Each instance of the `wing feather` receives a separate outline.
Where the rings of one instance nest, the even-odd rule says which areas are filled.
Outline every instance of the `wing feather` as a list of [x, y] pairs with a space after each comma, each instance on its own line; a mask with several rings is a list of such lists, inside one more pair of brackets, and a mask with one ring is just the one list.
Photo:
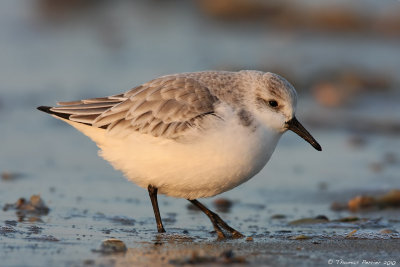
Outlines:
[[72, 121], [83, 123], [89, 124], [97, 117], [96, 113], [95, 115], [72, 115], [68, 118]]
[[85, 115], [100, 114], [106, 110], [106, 108], [88, 108], [72, 109], [60, 107], [56, 107], [58, 108], [51, 108], [51, 112], [52, 111], [59, 113], [74, 115]]
[[56, 114], [70, 114], [69, 119], [74, 121], [88, 124], [97, 127], [105, 128], [109, 131], [116, 131], [131, 130], [155, 136], [162, 136], [168, 138], [176, 138], [180, 136], [187, 130], [196, 125], [206, 115], [213, 114], [214, 110], [214, 105], [218, 100], [210, 91], [208, 88], [193, 78], [182, 75], [172, 75], [159, 78], [134, 88], [125, 93], [108, 97], [95, 98], [78, 101], [66, 102], [58, 102], [60, 106], [49, 109]]
[[72, 109], [70, 110], [79, 109], [84, 109], [103, 108], [109, 108], [115, 105], [117, 103], [114, 101], [109, 101], [107, 102], [102, 102], [86, 104], [81, 103], [73, 105], [64, 105], [61, 107], [56, 107], [52, 109]]
[[108, 116], [102, 117], [101, 116], [101, 115], [96, 117], [93, 121], [92, 119], [92, 126], [99, 127], [101, 127], [109, 125], [115, 121], [118, 121], [124, 119], [125, 115], [125, 113], [123, 110], [122, 112], [114, 113]]

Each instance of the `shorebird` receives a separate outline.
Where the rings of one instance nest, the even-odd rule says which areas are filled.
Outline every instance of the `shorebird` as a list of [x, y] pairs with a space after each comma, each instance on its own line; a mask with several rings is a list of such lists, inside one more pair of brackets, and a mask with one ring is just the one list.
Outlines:
[[231, 227], [216, 214], [199, 202], [198, 198], [211, 197], [229, 190], [249, 180], [266, 165], [283, 133], [290, 129], [308, 142], [317, 150], [321, 151], [321, 147], [317, 142], [295, 117], [297, 94], [293, 86], [281, 76], [273, 73], [247, 70], [237, 72], [217, 71], [206, 71], [168, 75], [157, 78], [118, 95], [67, 102], [59, 102], [57, 107], [41, 106], [38, 109], [66, 122], [92, 139], [100, 149], [100, 155], [116, 169], [122, 171], [127, 179], [148, 190], [155, 216], [158, 232], [165, 232], [158, 207], [157, 194], [187, 199], [209, 217], [219, 238], [233, 237], [237, 238], [244, 237], [241, 233]]

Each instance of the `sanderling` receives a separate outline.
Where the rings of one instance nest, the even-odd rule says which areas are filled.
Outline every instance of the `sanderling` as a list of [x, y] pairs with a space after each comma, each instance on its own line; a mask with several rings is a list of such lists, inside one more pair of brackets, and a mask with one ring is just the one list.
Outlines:
[[290, 129], [308, 142], [317, 150], [321, 151], [321, 147], [317, 142], [295, 117], [297, 97], [296, 91], [290, 83], [277, 74], [246, 70], [237, 72], [211, 71], [185, 73], [163, 76], [150, 81], [121, 94], [105, 97], [69, 102], [59, 102], [57, 107], [40, 106], [38, 109], [66, 122], [92, 139], [100, 149], [100, 155], [117, 169], [123, 172], [127, 179], [148, 190], [155, 216], [158, 232], [165, 232], [160, 215], [157, 199], [157, 193], [189, 200], [209, 217], [219, 238], [226, 238], [228, 233], [235, 238], [244, 237], [241, 233], [232, 228], [215, 213], [206, 208], [197, 199], [216, 195], [229, 190], [249, 180], [263, 168], [270, 158], [282, 134]]

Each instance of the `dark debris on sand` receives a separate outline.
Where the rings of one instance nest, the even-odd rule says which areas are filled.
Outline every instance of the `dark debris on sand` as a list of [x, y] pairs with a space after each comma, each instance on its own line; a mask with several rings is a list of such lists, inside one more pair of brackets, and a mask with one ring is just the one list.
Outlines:
[[40, 195], [32, 195], [28, 201], [24, 198], [19, 198], [15, 203], [9, 204], [5, 204], [3, 207], [3, 211], [14, 210], [16, 210], [16, 213], [18, 217], [19, 221], [24, 221], [26, 217], [31, 221], [35, 221], [40, 220], [39, 216], [43, 216], [48, 214], [50, 210], [48, 206], [46, 206]]

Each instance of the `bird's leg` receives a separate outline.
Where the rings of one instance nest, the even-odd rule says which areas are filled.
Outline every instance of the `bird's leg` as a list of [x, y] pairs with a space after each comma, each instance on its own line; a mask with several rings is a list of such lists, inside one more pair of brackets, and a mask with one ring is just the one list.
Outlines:
[[216, 231], [220, 239], [226, 238], [220, 227], [220, 226], [231, 233], [233, 238], [241, 238], [245, 236], [236, 230], [232, 228], [225, 222], [215, 213], [211, 211], [206, 207], [198, 201], [195, 199], [191, 200], [188, 200], [197, 207], [207, 215], [213, 224], [214, 228]]
[[157, 225], [158, 232], [161, 233], [165, 232], [162, 222], [158, 205], [157, 196], [157, 194], [158, 188], [155, 187], [151, 185], [149, 185], [148, 188], [148, 190], [152, 205], [155, 216], [156, 221]]
[[197, 207], [207, 215], [211, 221], [216, 232], [218, 236], [218, 239], [225, 239], [226, 237], [226, 236], [221, 229], [214, 215], [217, 215], [215, 214], [206, 208], [206, 207], [196, 200], [188, 200]]

